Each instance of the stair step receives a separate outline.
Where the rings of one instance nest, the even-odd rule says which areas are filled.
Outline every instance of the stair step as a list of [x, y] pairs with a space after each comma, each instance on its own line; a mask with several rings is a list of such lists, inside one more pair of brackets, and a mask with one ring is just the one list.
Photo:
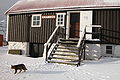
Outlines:
[[78, 55], [70, 54], [65, 54], [53, 53], [53, 55], [55, 55], [66, 56], [78, 57]]
[[74, 50], [78, 50], [78, 47], [68, 47], [62, 46], [58, 46], [58, 49], [67, 49]]
[[61, 38], [60, 41], [71, 41], [78, 42], [80, 40], [77, 38], [73, 38], [65, 39]]
[[57, 43], [64, 44], [75, 45], [79, 44], [77, 43], [79, 42], [64, 42], [66, 41], [62, 42], [63, 41]]
[[66, 62], [60, 61], [56, 61], [50, 60], [52, 61], [48, 61], [48, 63], [56, 63], [61, 64], [74, 65], [78, 65], [78, 62], [74, 63], [76, 62]]
[[67, 51], [63, 50], [65, 51], [60, 50], [56, 50], [56, 52], [63, 52], [70, 53], [74, 53], [78, 54], [78, 51], [73, 51], [75, 50], [69, 51]]
[[52, 59], [56, 59], [65, 60], [77, 61], [79, 60], [77, 59], [68, 58], [60, 57], [52, 57]]

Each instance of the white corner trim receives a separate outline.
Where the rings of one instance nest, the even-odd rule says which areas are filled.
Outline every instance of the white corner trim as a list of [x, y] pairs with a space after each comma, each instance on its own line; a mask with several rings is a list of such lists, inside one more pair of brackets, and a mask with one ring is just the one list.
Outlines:
[[7, 13], [7, 26], [6, 37], [6, 41], [8, 41], [8, 30], [9, 26], [8, 28], [9, 24], [9, 15]]
[[67, 16], [66, 27], [66, 39], [69, 39], [69, 32], [70, 20], [70, 12], [67, 12]]

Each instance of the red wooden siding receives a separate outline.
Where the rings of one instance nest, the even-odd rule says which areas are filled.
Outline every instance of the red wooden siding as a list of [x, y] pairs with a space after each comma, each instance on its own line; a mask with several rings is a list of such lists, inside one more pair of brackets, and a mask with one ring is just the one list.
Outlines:
[[3, 46], [3, 35], [0, 35], [0, 46]]

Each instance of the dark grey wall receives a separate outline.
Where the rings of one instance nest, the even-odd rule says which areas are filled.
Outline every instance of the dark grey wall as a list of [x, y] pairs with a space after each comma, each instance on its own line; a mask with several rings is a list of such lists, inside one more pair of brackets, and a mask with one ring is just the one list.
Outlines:
[[101, 38], [104, 43], [107, 43], [120, 44], [120, 9], [110, 9], [106, 10], [94, 10], [93, 13], [93, 24], [97, 25], [101, 25], [103, 29], [102, 30], [102, 37]]
[[[56, 18], [52, 18], [42, 19], [41, 23], [41, 27], [31, 27], [31, 24], [32, 14], [20, 14], [16, 15], [10, 15], [9, 22], [9, 26], [8, 30], [9, 28], [8, 34], [9, 32], [8, 37], [8, 41], [23, 42], [38, 43], [46, 43], [48, 39], [53, 32], [56, 27]], [[56, 17], [56, 12], [47, 12], [45, 13], [40, 13], [38, 14], [47, 15], [55, 15]], [[61, 29], [60, 28], [60, 32], [65, 34], [65, 30]]]
[[9, 26], [8, 31], [9, 29], [8, 34], [8, 41], [12, 41], [23, 42], [28, 42], [29, 40], [29, 27], [30, 27], [29, 23], [30, 17], [29, 19], [30, 15], [28, 14], [21, 14], [19, 15], [10, 15], [9, 20]]

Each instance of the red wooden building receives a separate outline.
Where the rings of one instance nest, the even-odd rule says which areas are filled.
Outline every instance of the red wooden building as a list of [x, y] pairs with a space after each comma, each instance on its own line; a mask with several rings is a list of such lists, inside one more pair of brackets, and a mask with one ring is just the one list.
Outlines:
[[3, 35], [0, 34], [0, 46], [3, 46]]

